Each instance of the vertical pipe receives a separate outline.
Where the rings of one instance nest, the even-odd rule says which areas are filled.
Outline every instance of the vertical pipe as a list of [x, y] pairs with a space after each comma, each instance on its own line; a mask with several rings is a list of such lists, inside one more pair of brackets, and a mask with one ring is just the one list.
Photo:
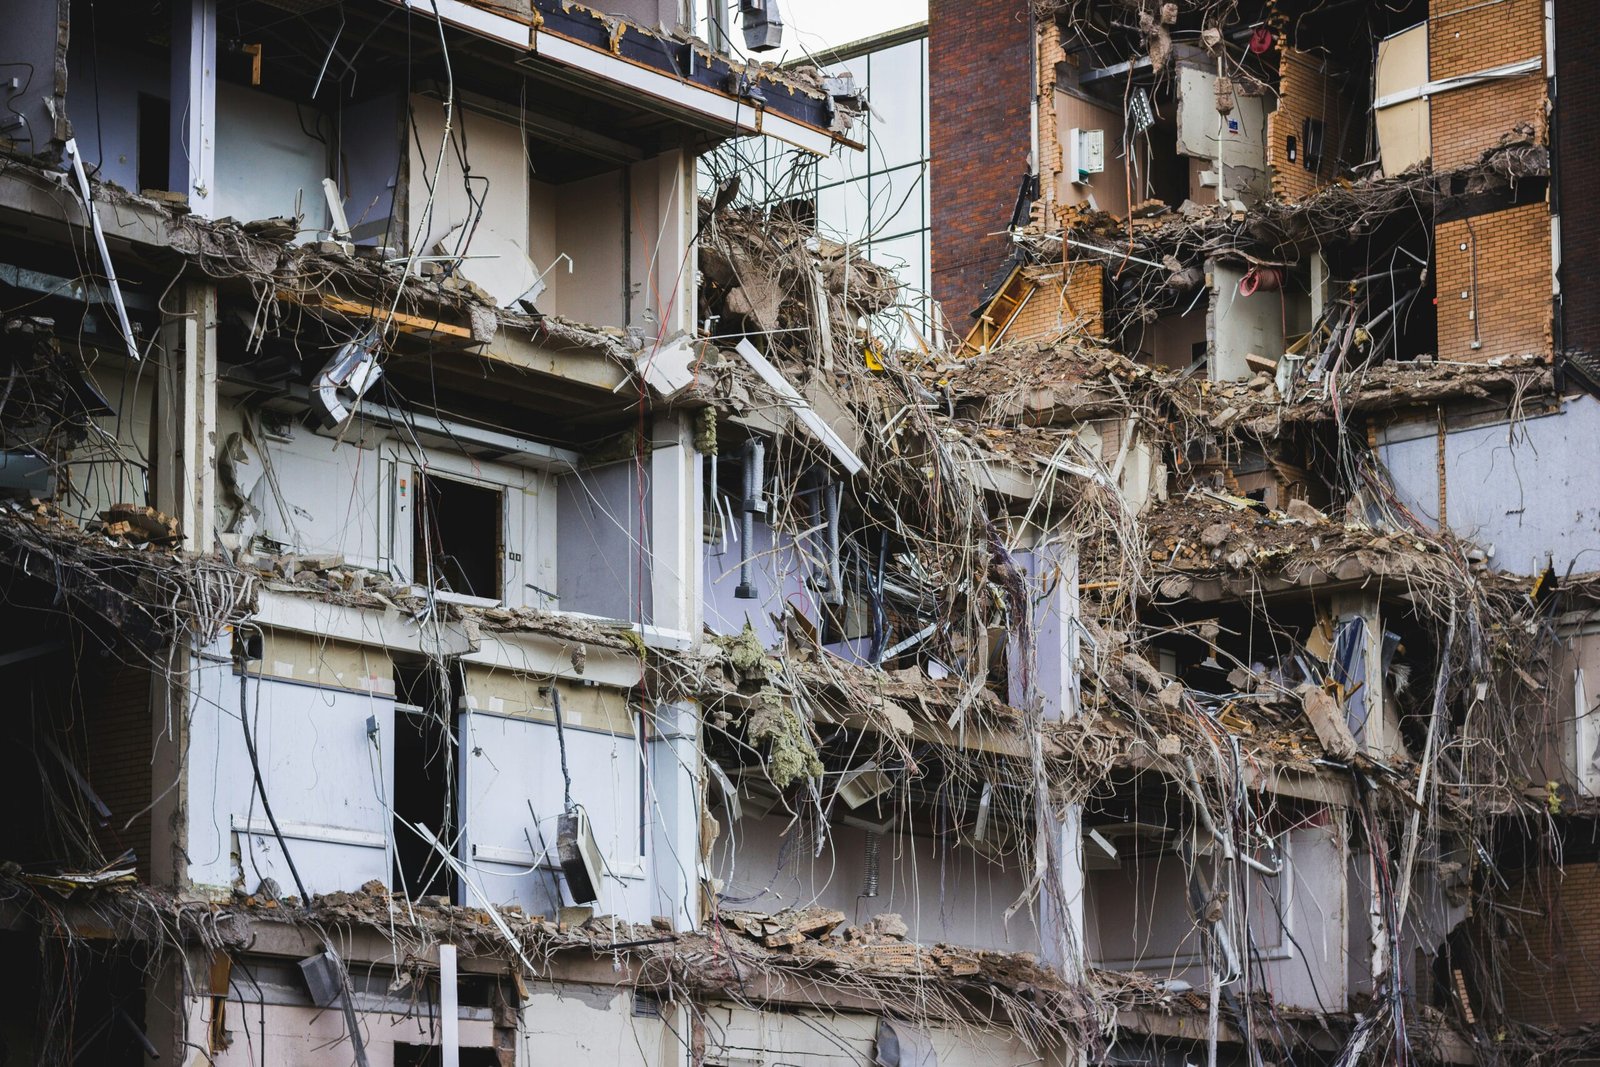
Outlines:
[[[1216, 161], [1217, 172], [1218, 204], [1226, 203], [1225, 162], [1225, 145], [1228, 137], [1227, 115], [1219, 112], [1219, 134]], [[1225, 75], [1224, 57], [1220, 52], [1217, 61], [1217, 76], [1219, 83]], [[1213, 1054], [1211, 1067], [1214, 1067], [1214, 1052]]]
[[746, 442], [744, 450], [744, 472], [743, 476], [744, 492], [741, 509], [740, 581], [734, 593], [737, 599], [755, 599], [757, 595], [752, 580], [752, 546], [754, 531], [754, 518], [757, 512], [765, 510], [765, 503], [761, 500], [763, 445], [759, 437], [752, 437]]
[[826, 601], [832, 605], [842, 605], [844, 601], [842, 583], [841, 545], [840, 526], [841, 482], [834, 480], [825, 484], [828, 558], [828, 590]]
[[764, 476], [764, 441], [760, 438], [755, 437], [751, 439], [752, 468], [750, 476], [751, 509], [757, 513], [766, 513], [767, 506], [763, 496]]
[[1212, 933], [1208, 940], [1210, 947], [1210, 960], [1207, 1007], [1207, 1067], [1217, 1067], [1218, 1059], [1220, 1000], [1220, 961], [1214, 926]]
[[454, 945], [440, 944], [438, 948], [440, 965], [440, 996], [442, 1067], [459, 1067], [459, 1028], [457, 984], [457, 950]]
[[623, 273], [622, 299], [623, 303], [623, 325], [634, 325], [633, 308], [634, 291], [633, 286], [633, 255], [632, 214], [627, 205], [633, 204], [633, 172], [632, 165], [622, 167], [620, 172], [622, 185], [623, 223], [621, 230]]
[[[823, 531], [823, 542], [825, 546], [827, 524], [825, 502], [828, 482], [826, 469], [819, 465], [811, 469], [808, 479], [812, 484], [808, 501], [809, 514], [807, 525], [809, 529]], [[813, 584], [817, 590], [826, 594], [829, 570], [825, 547], [820, 560], [821, 565], [812, 576]]]

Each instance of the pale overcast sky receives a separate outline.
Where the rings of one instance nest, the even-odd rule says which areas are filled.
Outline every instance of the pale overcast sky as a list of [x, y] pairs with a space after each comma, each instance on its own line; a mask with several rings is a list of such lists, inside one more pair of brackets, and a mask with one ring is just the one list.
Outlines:
[[784, 51], [787, 58], [794, 58], [804, 50], [812, 53], [839, 46], [927, 19], [927, 0], [779, 0], [785, 31]]

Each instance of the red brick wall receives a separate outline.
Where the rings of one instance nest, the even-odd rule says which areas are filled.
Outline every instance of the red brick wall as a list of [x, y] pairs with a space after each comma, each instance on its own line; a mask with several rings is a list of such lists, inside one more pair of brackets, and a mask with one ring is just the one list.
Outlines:
[[1029, 0], [931, 0], [929, 7], [930, 178], [933, 293], [956, 332], [964, 333], [983, 290], [1011, 254], [1008, 239], [989, 235], [1007, 227], [1031, 149], [1030, 106], [1034, 93], [1030, 57], [1035, 47]]
[[1600, 361], [1600, 167], [1595, 166], [1600, 159], [1600, 4], [1593, 0], [1555, 0], [1557, 94], [1555, 122], [1555, 169], [1562, 224], [1562, 344], [1566, 351], [1585, 353]]
[[[1438, 356], [1445, 360], [1484, 361], [1503, 355], [1548, 354], [1550, 350], [1552, 300], [1551, 257], [1551, 223], [1547, 204], [1538, 202], [1440, 224], [1435, 228], [1438, 314]], [[1476, 287], [1477, 327], [1482, 346], [1474, 350], [1473, 294]]]
[[1600, 1021], [1600, 867], [1590, 862], [1568, 866], [1564, 873], [1550, 868], [1508, 873], [1511, 887], [1506, 897], [1511, 906], [1525, 911], [1507, 912], [1520, 923], [1522, 936], [1506, 938], [1498, 955], [1507, 1014], [1514, 1020], [1547, 1027], [1576, 1026]]
[[[1439, 81], [1545, 55], [1543, 0], [1500, 0], [1491, 4], [1478, 0], [1430, 0], [1429, 43], [1430, 80]], [[1432, 165], [1441, 171], [1472, 164], [1521, 124], [1531, 125], [1542, 140], [1546, 127], [1544, 112], [1546, 89], [1543, 74], [1532, 74], [1435, 94], [1431, 99]]]

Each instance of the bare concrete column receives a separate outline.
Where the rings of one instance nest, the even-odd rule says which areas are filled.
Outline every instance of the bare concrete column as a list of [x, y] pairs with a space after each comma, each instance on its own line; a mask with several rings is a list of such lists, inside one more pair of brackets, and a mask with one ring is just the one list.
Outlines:
[[652, 619], [654, 626], [696, 639], [700, 633], [703, 615], [700, 566], [702, 488], [699, 456], [693, 447], [694, 432], [690, 416], [681, 412], [659, 415], [654, 423], [650, 461], [650, 523]]
[[698, 705], [689, 702], [658, 705], [651, 719], [650, 778], [651, 869], [657, 912], [670, 918], [676, 930], [689, 930], [698, 926], [701, 871], [699, 840], [701, 787], [703, 778]]
[[1364, 643], [1360, 653], [1358, 679], [1361, 686], [1347, 696], [1347, 712], [1358, 720], [1350, 723], [1352, 733], [1367, 752], [1384, 761], [1405, 757], [1407, 753], [1399, 728], [1397, 711], [1387, 697], [1383, 665], [1384, 626], [1377, 596], [1372, 593], [1356, 591], [1334, 595], [1332, 606], [1336, 618], [1360, 617], [1364, 623]]
[[697, 255], [691, 243], [695, 235], [697, 218], [696, 181], [696, 159], [691, 153], [678, 149], [661, 154], [658, 160], [657, 177], [661, 224], [655, 271], [660, 305], [657, 309], [662, 325], [662, 338], [693, 330], [696, 302]]
[[184, 285], [178, 296], [180, 312], [165, 325], [153, 437], [151, 481], [155, 508], [179, 520], [186, 550], [203, 553], [212, 551], [215, 544], [215, 480], [217, 397], [216, 393], [217, 293], [211, 285]]
[[[1032, 549], [1019, 555], [1018, 563], [1026, 567], [1032, 649], [1024, 648], [1015, 635], [1010, 640], [1011, 699], [1047, 721], [1059, 721], [1078, 715], [1079, 642], [1076, 621], [1079, 612], [1078, 561], [1075, 544], [1042, 535]], [[1039, 880], [1038, 911], [1043, 959], [1072, 981], [1083, 974], [1086, 919], [1081, 805], [1072, 804], [1058, 810], [1050, 803], [1047, 790], [1041, 789], [1036, 797], [1035, 872]], [[1045, 781], [1037, 731], [1033, 735], [1036, 780]]]
[[1028, 568], [1027, 584], [1031, 601], [1032, 649], [1024, 649], [1014, 635], [1009, 642], [1011, 700], [1018, 705], [1037, 698], [1045, 721], [1060, 721], [1077, 715], [1077, 666], [1079, 635], [1075, 622], [1079, 608], [1077, 553], [1074, 544], [1047, 540], [1025, 554], [1019, 553], [1019, 562]]

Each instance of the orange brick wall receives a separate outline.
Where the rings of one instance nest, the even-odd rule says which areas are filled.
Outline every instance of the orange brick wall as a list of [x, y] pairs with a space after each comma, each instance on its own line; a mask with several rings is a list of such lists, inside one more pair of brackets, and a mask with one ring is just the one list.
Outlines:
[[1040, 176], [1039, 218], [1048, 224], [1054, 222], [1055, 180], [1064, 166], [1062, 146], [1059, 139], [1055, 106], [1056, 88], [1056, 65], [1067, 60], [1059, 28], [1052, 20], [1042, 25], [1037, 36], [1039, 83], [1037, 91], [1038, 111], [1038, 153], [1037, 172]]
[[[1545, 53], [1543, 0], [1430, 0], [1429, 43], [1430, 80], [1438, 81], [1534, 58], [1542, 59]], [[1521, 124], [1532, 125], [1542, 143], [1546, 138], [1545, 82], [1539, 73], [1438, 93], [1431, 98], [1432, 160], [1435, 170], [1448, 170], [1472, 164]]]
[[1104, 334], [1104, 305], [1105, 299], [1104, 268], [1100, 263], [1068, 262], [1064, 269], [1059, 265], [1028, 275], [1039, 284], [1005, 333], [1005, 341], [1053, 340], [1067, 333], [1100, 337]]
[[[1484, 361], [1507, 354], [1550, 353], [1552, 308], [1551, 223], [1547, 205], [1539, 202], [1440, 224], [1435, 229], [1438, 313], [1438, 356], [1445, 360]], [[1473, 238], [1476, 244], [1477, 310], [1481, 348], [1473, 350]]]
[[[1338, 176], [1348, 104], [1327, 72], [1327, 62], [1321, 57], [1307, 54], [1291, 48], [1283, 48], [1279, 63], [1280, 83], [1277, 109], [1267, 116], [1267, 156], [1274, 196], [1282, 200], [1302, 199]], [[1320, 120], [1324, 123], [1323, 154], [1316, 170], [1306, 168], [1302, 131], [1307, 118]], [[1291, 162], [1288, 157], [1288, 137], [1293, 137], [1299, 147], [1296, 160]]]
[[1587, 1024], [1600, 1020], [1600, 868], [1593, 862], [1568, 866], [1564, 873], [1548, 868], [1522, 872], [1506, 872], [1511, 885], [1506, 901], [1513, 907], [1533, 913], [1509, 912], [1520, 924], [1522, 937], [1496, 938], [1506, 1012], [1514, 1020], [1547, 1027], [1563, 1027]]

